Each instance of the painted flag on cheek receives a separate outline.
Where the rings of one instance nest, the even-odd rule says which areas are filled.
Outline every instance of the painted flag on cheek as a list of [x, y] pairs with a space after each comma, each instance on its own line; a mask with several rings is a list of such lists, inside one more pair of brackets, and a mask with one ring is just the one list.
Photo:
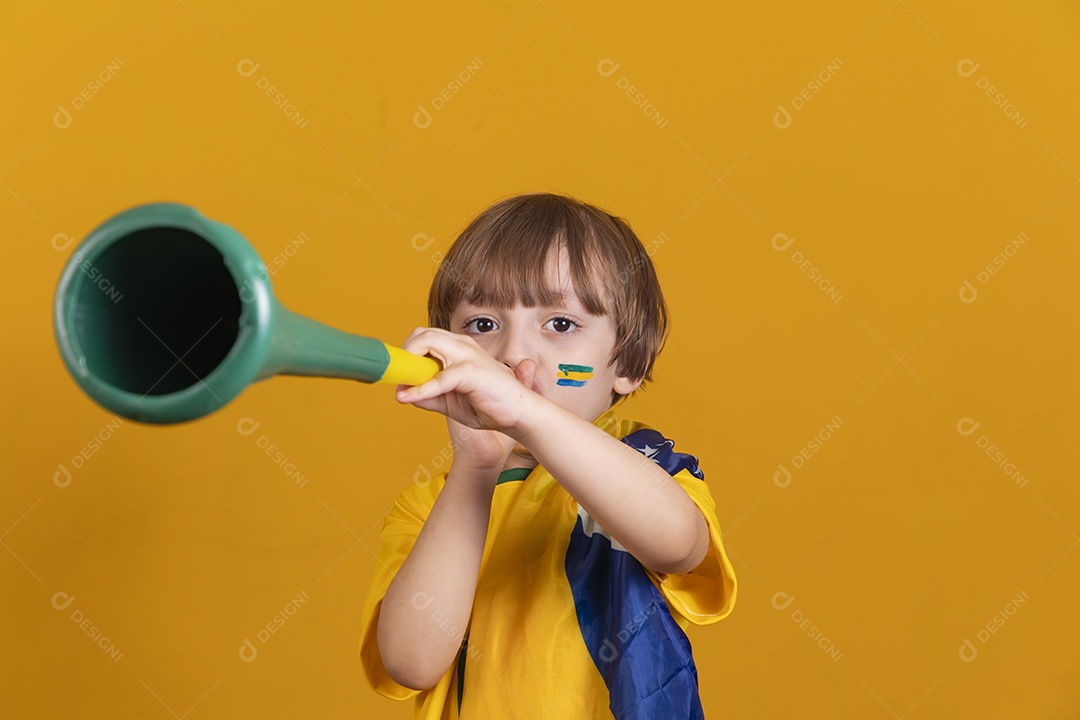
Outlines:
[[557, 385], [561, 386], [580, 387], [584, 386], [587, 380], [593, 377], [593, 366], [570, 364], [558, 364], [558, 372]]

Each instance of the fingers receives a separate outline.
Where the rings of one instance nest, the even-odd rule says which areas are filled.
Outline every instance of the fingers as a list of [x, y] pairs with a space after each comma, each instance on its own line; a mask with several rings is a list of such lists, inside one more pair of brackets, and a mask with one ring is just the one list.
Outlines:
[[446, 332], [435, 328], [416, 327], [401, 345], [401, 348], [413, 354], [424, 356], [430, 355], [438, 360], [444, 368], [447, 364], [446, 359], [442, 354], [437, 351], [433, 351], [430, 346], [430, 337], [433, 333]]
[[417, 404], [421, 401], [431, 400], [455, 391], [467, 393], [473, 389], [474, 385], [469, 379], [470, 375], [467, 364], [450, 364], [429, 381], [413, 387], [400, 386], [396, 394], [398, 402]]
[[443, 370], [432, 379], [420, 385], [414, 386], [398, 386], [396, 393], [396, 398], [399, 402], [413, 404], [445, 394], [452, 387], [448, 387], [448, 380], [453, 379], [447, 377], [447, 370]]
[[414, 329], [402, 345], [402, 349], [418, 355], [429, 355], [436, 358], [444, 368], [433, 379], [414, 387], [399, 385], [396, 390], [396, 398], [400, 403], [416, 405], [423, 408], [445, 413], [445, 399], [440, 403], [430, 403], [431, 399], [439, 397], [453, 388], [453, 384], [447, 382], [453, 378], [447, 376], [447, 371], [463, 353], [456, 346], [460, 344], [459, 339], [447, 331], [437, 328], [418, 327]]
[[415, 327], [408, 336], [400, 345], [403, 348], [418, 335], [418, 334], [427, 329], [423, 327]]
[[418, 355], [429, 355], [438, 359], [444, 368], [451, 364], [464, 360], [477, 352], [480, 348], [472, 338], [437, 328], [416, 328], [401, 347], [407, 351]]
[[402, 404], [410, 404], [415, 407], [425, 410], [438, 413], [448, 417], [448, 411], [446, 402], [443, 396], [431, 399], [404, 403]]

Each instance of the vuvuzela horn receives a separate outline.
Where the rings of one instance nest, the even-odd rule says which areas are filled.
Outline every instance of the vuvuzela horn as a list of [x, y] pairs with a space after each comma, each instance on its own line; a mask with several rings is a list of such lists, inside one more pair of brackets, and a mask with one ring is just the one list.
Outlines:
[[190, 206], [156, 202], [120, 212], [93, 230], [75, 251], [62, 273], [55, 299], [54, 318], [56, 336], [63, 360], [77, 383], [95, 401], [112, 412], [140, 422], [162, 424], [189, 421], [211, 413], [232, 400], [251, 383], [279, 374], [346, 378], [368, 383], [421, 384], [441, 369], [437, 362], [370, 338], [343, 332], [290, 311], [275, 299], [266, 267], [253, 247], [232, 228], [209, 219]]

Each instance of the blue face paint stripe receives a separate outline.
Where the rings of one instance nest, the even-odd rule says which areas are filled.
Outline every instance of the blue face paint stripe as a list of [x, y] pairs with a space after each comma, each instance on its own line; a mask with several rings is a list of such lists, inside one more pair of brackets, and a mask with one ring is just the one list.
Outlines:
[[593, 377], [593, 366], [573, 364], [558, 364], [558, 374], [557, 385], [572, 387], [583, 387], [587, 381]]

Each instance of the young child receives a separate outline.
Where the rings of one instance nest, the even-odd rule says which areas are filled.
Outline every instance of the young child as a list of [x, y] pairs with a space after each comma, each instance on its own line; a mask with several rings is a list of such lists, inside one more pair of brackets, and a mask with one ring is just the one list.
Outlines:
[[729, 614], [735, 601], [735, 576], [722, 547], [714, 504], [694, 456], [679, 452], [658, 432], [615, 416], [613, 405], [648, 380], [667, 331], [667, 311], [651, 260], [627, 222], [590, 205], [560, 195], [536, 194], [512, 197], [485, 210], [460, 234], [438, 269], [429, 297], [429, 327], [415, 330], [402, 347], [440, 360], [444, 370], [420, 387], [398, 387], [397, 400], [446, 415], [454, 453], [449, 472], [411, 485], [400, 493], [384, 521], [378, 567], [362, 614], [361, 662], [375, 691], [394, 699], [416, 698], [415, 718], [702, 718], [697, 673], [684, 627], [718, 622]]

